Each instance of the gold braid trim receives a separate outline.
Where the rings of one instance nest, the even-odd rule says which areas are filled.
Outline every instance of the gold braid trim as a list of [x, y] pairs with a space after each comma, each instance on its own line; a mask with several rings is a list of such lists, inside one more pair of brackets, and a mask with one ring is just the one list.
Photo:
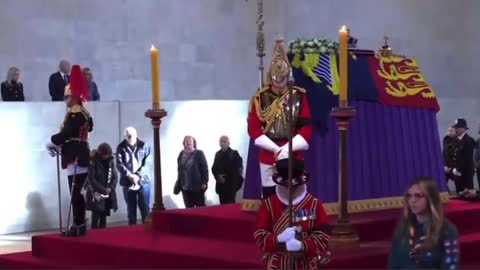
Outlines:
[[[251, 107], [252, 101], [255, 106], [256, 112], [258, 117], [261, 122], [266, 123], [266, 125], [263, 129], [264, 133], [268, 132], [274, 123], [276, 118], [280, 118], [286, 125], [287, 117], [284, 110], [283, 104], [285, 100], [288, 95], [288, 91], [287, 91], [279, 97], [271, 104], [266, 108], [262, 110], [261, 103], [261, 95], [265, 92], [270, 90], [270, 86], [267, 86], [256, 92], [256, 93], [250, 102], [249, 108], [249, 112], [251, 111]], [[293, 93], [299, 92], [304, 94], [307, 91], [303, 88], [293, 86]]]
[[261, 199], [256, 200], [254, 199], [243, 199], [241, 203], [242, 209], [243, 211], [256, 212], [257, 212], [261, 205], [262, 201]]
[[[357, 200], [348, 200], [348, 209], [349, 213], [354, 213], [374, 211], [399, 208], [403, 207], [403, 199], [402, 195], [397, 197], [389, 197], [369, 199]], [[247, 199], [242, 199], [242, 210], [256, 212], [261, 204], [261, 200]], [[323, 203], [323, 206], [328, 215], [333, 215], [339, 213], [338, 202], [332, 202], [330, 203]], [[449, 200], [449, 194], [446, 192], [441, 192], [440, 197], [443, 204]]]

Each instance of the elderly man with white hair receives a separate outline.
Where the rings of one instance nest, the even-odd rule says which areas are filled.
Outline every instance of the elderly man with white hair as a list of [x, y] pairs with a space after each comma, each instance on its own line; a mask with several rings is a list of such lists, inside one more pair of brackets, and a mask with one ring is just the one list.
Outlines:
[[51, 97], [52, 101], [64, 101], [64, 89], [66, 85], [70, 83], [70, 77], [71, 65], [68, 60], [61, 60], [59, 64], [59, 70], [51, 75], [49, 79], [49, 93]]
[[150, 148], [147, 143], [139, 139], [138, 138], [136, 129], [132, 127], [127, 127], [124, 132], [125, 139], [118, 145], [116, 152], [116, 159], [117, 165], [120, 175], [120, 184], [123, 188], [124, 197], [127, 204], [127, 209], [129, 225], [133, 225], [137, 223], [137, 201], [140, 211], [143, 224], [149, 213], [150, 191], [150, 186], [151, 172], [152, 168], [151, 163]]

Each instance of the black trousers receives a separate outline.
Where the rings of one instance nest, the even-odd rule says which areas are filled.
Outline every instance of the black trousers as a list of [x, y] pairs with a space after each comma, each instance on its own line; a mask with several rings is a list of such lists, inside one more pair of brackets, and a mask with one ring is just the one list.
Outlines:
[[454, 181], [455, 185], [455, 189], [457, 194], [463, 191], [466, 187], [466, 186], [462, 177], [455, 176]]
[[473, 179], [474, 175], [472, 174], [464, 174], [466, 175], [459, 176], [455, 176], [455, 180], [454, 178], [456, 191], [458, 193], [462, 191], [467, 188], [468, 189], [473, 189], [474, 187]]
[[182, 194], [185, 206], [188, 208], [198, 207], [205, 206], [205, 199], [204, 192], [202, 191], [182, 191]]
[[223, 191], [218, 193], [219, 197], [220, 204], [230, 204], [235, 203], [236, 193], [235, 191]]
[[[476, 172], [477, 184], [479, 187], [480, 189], [480, 169], [477, 169]], [[474, 183], [471, 184], [474, 185]]]
[[106, 228], [106, 219], [107, 215], [106, 214], [93, 211], [92, 212], [92, 217], [91, 215], [92, 220], [91, 227], [92, 229], [99, 228]]
[[[75, 177], [75, 182], [73, 182], [74, 175], [68, 176], [69, 187], [71, 194], [72, 207], [73, 217], [73, 221], [75, 225], [81, 225], [85, 223], [85, 214], [86, 216], [85, 202], [84, 198], [81, 192], [85, 182], [88, 174], [84, 173], [85, 174], [77, 174]], [[73, 190], [71, 189], [73, 185]]]

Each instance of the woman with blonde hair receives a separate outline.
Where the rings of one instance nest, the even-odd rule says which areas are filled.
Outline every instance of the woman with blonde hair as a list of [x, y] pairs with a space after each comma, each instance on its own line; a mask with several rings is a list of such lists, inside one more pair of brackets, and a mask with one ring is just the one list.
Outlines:
[[174, 193], [177, 194], [182, 193], [183, 198], [186, 208], [205, 206], [205, 198], [204, 194], [208, 186], [209, 175], [207, 162], [203, 151], [197, 149], [196, 139], [192, 136], [185, 136], [183, 142], [183, 149], [180, 153], [177, 159], [178, 169], [178, 177], [174, 189]]
[[25, 101], [23, 89], [23, 85], [20, 81], [20, 69], [17, 67], [9, 67], [7, 74], [6, 81], [1, 83], [1, 96], [3, 101]]
[[392, 247], [388, 262], [388, 269], [459, 269], [459, 264], [460, 252], [459, 247], [458, 232], [455, 226], [445, 216], [443, 210], [439, 192], [436, 184], [433, 179], [427, 177], [423, 177], [415, 180], [409, 187], [407, 192], [404, 197], [404, 207], [403, 216], [396, 229], [392, 243]]
[[93, 78], [93, 72], [91, 68], [87, 67], [86, 67], [82, 70], [86, 78], [89, 91], [89, 101], [100, 101], [100, 96], [97, 85]]

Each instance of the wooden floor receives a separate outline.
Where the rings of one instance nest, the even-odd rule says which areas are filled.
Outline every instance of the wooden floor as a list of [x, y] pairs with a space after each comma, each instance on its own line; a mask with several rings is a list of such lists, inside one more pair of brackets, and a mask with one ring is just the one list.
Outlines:
[[14, 234], [4, 235], [0, 235], [0, 254], [13, 253], [13, 252], [30, 251], [31, 249], [31, 236], [40, 234], [45, 233], [51, 233], [54, 231], [43, 231], [45, 232], [25, 233]]

